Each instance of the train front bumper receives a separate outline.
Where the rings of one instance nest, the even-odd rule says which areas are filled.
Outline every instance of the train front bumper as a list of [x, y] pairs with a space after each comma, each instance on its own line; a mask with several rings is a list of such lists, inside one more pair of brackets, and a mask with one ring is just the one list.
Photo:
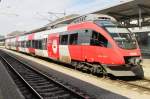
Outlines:
[[118, 66], [113, 66], [103, 65], [103, 66], [109, 75], [110, 74], [111, 74], [115, 76], [134, 76], [142, 78], [140, 77], [142, 77], [143, 79], [144, 75], [143, 69], [141, 65], [134, 65], [128, 66], [130, 65], [124, 66], [126, 65]]

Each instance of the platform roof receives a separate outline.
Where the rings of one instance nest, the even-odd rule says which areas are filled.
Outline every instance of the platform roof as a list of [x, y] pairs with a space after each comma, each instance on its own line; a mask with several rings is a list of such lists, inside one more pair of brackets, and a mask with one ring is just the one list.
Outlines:
[[141, 17], [149, 17], [150, 15], [150, 0], [131, 0], [131, 1], [124, 3], [111, 7], [104, 9], [93, 12], [94, 13], [99, 13], [106, 14], [110, 15], [114, 17], [119, 21], [121, 20], [125, 20], [129, 18], [131, 19], [138, 18], [139, 18], [139, 13], [141, 13]]
[[[138, 25], [133, 25], [129, 24], [131, 19], [137, 19], [139, 22], [139, 19], [150, 18], [150, 0], [125, 0], [127, 1], [123, 0], [125, 1], [120, 2], [120, 4], [117, 4], [113, 6], [109, 6], [106, 8], [98, 10], [94, 12], [90, 12], [93, 14], [106, 14], [114, 17], [118, 20], [117, 21], [123, 22], [121, 21], [125, 21], [127, 26], [131, 27], [135, 27], [140, 25], [139, 24], [143, 26], [148, 25], [150, 25], [150, 20], [146, 22], [145, 20], [140, 23], [136, 24]], [[69, 17], [70, 18], [66, 17], [68, 18], [63, 18], [63, 20], [57, 20], [52, 23], [51, 23], [48, 25], [53, 24], [60, 23], [64, 24], [65, 23], [69, 23], [75, 19], [79, 17], [78, 14], [77, 16]]]

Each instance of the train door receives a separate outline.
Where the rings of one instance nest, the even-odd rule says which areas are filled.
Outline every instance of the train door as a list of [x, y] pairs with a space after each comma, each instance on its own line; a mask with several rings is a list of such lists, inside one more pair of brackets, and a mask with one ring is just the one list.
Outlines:
[[84, 37], [91, 37], [89, 38], [85, 38], [90, 40], [86, 42], [90, 42], [86, 44], [88, 44], [88, 46], [85, 45], [83, 48], [83, 58], [87, 60], [89, 62], [99, 62], [103, 64], [104, 63], [108, 63], [112, 60], [110, 60], [111, 55], [113, 56], [114, 53], [113, 53], [111, 48], [109, 47], [111, 46], [108, 41], [101, 33], [91, 30], [89, 30], [89, 34]]
[[35, 54], [35, 50], [33, 46], [34, 45], [33, 41], [34, 37], [34, 33], [30, 34], [28, 36], [28, 42], [29, 44], [28, 49], [30, 54], [34, 55]]
[[47, 46], [48, 56], [51, 58], [55, 59], [59, 59], [59, 34], [58, 33], [54, 33], [49, 35], [48, 34]]
[[82, 30], [77, 30], [79, 31], [74, 31], [70, 33], [69, 33], [68, 37], [69, 35], [68, 39], [69, 37], [68, 41], [69, 53], [69, 57], [67, 58], [71, 57], [69, 58], [73, 60], [83, 61], [82, 56], [82, 45], [80, 44], [81, 38], [82, 40], [81, 36]]
[[96, 55], [91, 55], [95, 58], [93, 60], [96, 62], [100, 62], [102, 64], [109, 64], [113, 61], [111, 60], [114, 55], [115, 57], [115, 52], [112, 50], [111, 45], [107, 39], [107, 38], [104, 37], [103, 34], [100, 33], [95, 31], [92, 31], [92, 35], [90, 41], [90, 43], [91, 47], [95, 47], [94, 48], [90, 50], [93, 50], [93, 54], [94, 54]]
[[48, 57], [47, 46], [47, 41], [48, 35], [46, 35], [42, 36], [44, 37], [42, 41], [43, 56], [45, 57]]
[[36, 33], [34, 36], [34, 43], [35, 47], [34, 45], [35, 51], [35, 55], [41, 56], [45, 56], [43, 54], [42, 42], [43, 38], [43, 34], [42, 33], [44, 32], [38, 32], [40, 33]]
[[71, 50], [69, 46], [69, 35], [68, 34], [64, 32], [65, 33], [60, 34], [60, 38], [58, 39], [60, 39], [59, 50], [59, 60], [64, 62], [69, 63], [71, 62], [71, 54], [70, 56], [71, 52], [70, 53]]
[[85, 40], [81, 42], [84, 44], [83, 49], [83, 57], [86, 61], [87, 59], [87, 62], [98, 62], [98, 60], [101, 60], [101, 57], [99, 57], [102, 53], [101, 46], [100, 46], [97, 38], [99, 33], [95, 32], [94, 32], [91, 30], [85, 30], [87, 31], [83, 34], [86, 35], [82, 38]]

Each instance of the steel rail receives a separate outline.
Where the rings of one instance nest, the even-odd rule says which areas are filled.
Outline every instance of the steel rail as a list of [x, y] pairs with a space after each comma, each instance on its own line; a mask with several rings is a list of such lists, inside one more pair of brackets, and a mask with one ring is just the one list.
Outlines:
[[[139, 88], [150, 92], [150, 87], [146, 87], [135, 83], [137, 82], [135, 81], [136, 82], [132, 81], [134, 83], [129, 82], [131, 81], [118, 80], [116, 81], [120, 81], [118, 82], [123, 83], [127, 85], [131, 86], [135, 88]], [[136, 83], [141, 83], [139, 82], [144, 80], [142, 80], [141, 80], [138, 82]], [[148, 81], [149, 82], [150, 84], [150, 81]]]

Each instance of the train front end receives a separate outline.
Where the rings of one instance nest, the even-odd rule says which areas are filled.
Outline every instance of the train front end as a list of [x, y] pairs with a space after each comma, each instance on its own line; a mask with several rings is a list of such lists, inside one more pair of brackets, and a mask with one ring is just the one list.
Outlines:
[[[111, 74], [115, 76], [132, 76], [140, 78], [143, 78], [144, 76], [144, 74], [143, 69], [141, 65], [142, 59], [140, 50], [137, 42], [135, 37], [133, 33], [131, 33], [128, 29], [118, 25], [119, 24], [113, 23], [110, 21], [104, 21], [100, 20], [102, 21], [97, 21], [96, 24], [97, 24], [105, 30], [108, 34], [110, 36], [111, 40], [109, 40], [111, 43], [112, 47], [110, 48], [111, 50], [109, 54], [112, 53], [110, 57], [109, 55], [109, 59], [106, 59], [106, 64], [104, 63], [103, 65], [105, 68], [108, 74]], [[112, 60], [108, 62], [107, 60]], [[107, 54], [106, 52], [105, 54]]]

